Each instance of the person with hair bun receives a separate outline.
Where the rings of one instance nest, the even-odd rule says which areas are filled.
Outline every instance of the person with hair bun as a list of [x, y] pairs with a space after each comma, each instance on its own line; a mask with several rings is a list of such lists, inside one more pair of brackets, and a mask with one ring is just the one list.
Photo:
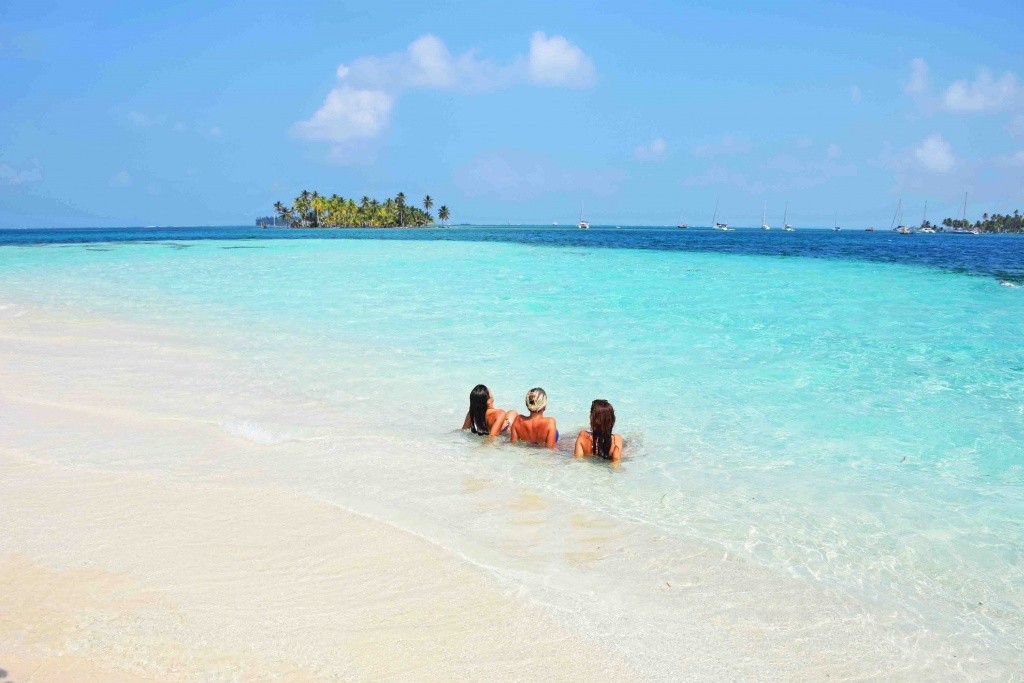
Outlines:
[[544, 415], [547, 405], [547, 393], [541, 388], [537, 387], [532, 389], [527, 393], [525, 401], [530, 416], [518, 415], [513, 419], [510, 430], [510, 441], [514, 443], [522, 441], [555, 449], [559, 436], [555, 419]]
[[462, 429], [470, 429], [475, 434], [496, 437], [508, 428], [509, 424], [518, 414], [513, 410], [506, 411], [494, 407], [494, 400], [493, 395], [486, 385], [479, 384], [471, 391], [469, 408]]
[[608, 460], [616, 467], [621, 463], [623, 441], [621, 436], [612, 432], [615, 422], [614, 408], [607, 400], [597, 399], [592, 402], [590, 413], [590, 422], [591, 432], [581, 431], [577, 438], [574, 449], [574, 457], [579, 458], [595, 456]]

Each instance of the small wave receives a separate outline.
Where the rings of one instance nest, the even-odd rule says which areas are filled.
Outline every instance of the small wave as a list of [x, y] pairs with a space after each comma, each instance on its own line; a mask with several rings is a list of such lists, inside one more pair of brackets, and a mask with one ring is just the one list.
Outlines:
[[219, 427], [228, 434], [251, 442], [260, 445], [275, 445], [289, 441], [294, 440], [293, 435], [288, 432], [269, 428], [251, 420], [231, 420], [219, 422]]

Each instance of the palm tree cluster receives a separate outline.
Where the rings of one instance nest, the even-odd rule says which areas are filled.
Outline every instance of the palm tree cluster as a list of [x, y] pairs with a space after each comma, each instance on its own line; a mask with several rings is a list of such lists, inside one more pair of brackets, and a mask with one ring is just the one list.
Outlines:
[[991, 216], [987, 213], [983, 214], [983, 219], [972, 224], [968, 220], [947, 218], [942, 221], [942, 225], [954, 229], [968, 229], [977, 228], [980, 232], [993, 233], [1024, 233], [1024, 219], [1021, 215], [1019, 210], [1015, 210], [1012, 215], [992, 214]]
[[[273, 205], [281, 224], [297, 228], [382, 227], [420, 227], [434, 224], [434, 218], [430, 211], [434, 204], [433, 198], [428, 195], [422, 200], [422, 209], [408, 203], [404, 194], [400, 192], [393, 198], [389, 198], [382, 202], [364, 195], [358, 202], [353, 198], [346, 198], [336, 194], [329, 196], [303, 190], [294, 200], [292, 205], [288, 206], [279, 201]], [[437, 216], [442, 223], [448, 220], [450, 214], [447, 206], [441, 206]]]

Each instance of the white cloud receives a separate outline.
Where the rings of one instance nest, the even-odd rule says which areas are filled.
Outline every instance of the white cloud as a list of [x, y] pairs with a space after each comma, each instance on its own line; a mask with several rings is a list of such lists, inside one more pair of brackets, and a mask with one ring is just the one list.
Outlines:
[[132, 178], [128, 172], [123, 170], [116, 173], [109, 179], [108, 183], [110, 187], [121, 188], [131, 186], [133, 182]]
[[726, 134], [719, 139], [701, 144], [694, 148], [693, 153], [696, 157], [708, 158], [722, 156], [733, 156], [745, 154], [752, 150], [753, 145], [746, 138], [732, 134]]
[[336, 143], [342, 143], [374, 137], [380, 133], [388, 122], [394, 101], [392, 96], [382, 91], [357, 89], [347, 86], [342, 86], [331, 91], [322, 105], [310, 119], [296, 123], [293, 128], [294, 132], [303, 139]]
[[926, 170], [937, 173], [945, 173], [951, 170], [955, 163], [955, 157], [949, 143], [940, 135], [936, 133], [928, 137], [914, 151], [914, 156]]
[[634, 155], [635, 159], [643, 161], [659, 160], [663, 158], [667, 151], [667, 142], [661, 137], [653, 139], [649, 144], [636, 147], [634, 151]]
[[918, 57], [910, 61], [910, 75], [909, 79], [904, 86], [904, 91], [909, 94], [923, 94], [928, 90], [929, 68], [926, 61], [922, 58]]
[[852, 85], [850, 91], [851, 102], [858, 103], [862, 101], [862, 92], [860, 87], [856, 85]]
[[587, 87], [595, 82], [595, 70], [592, 62], [581, 49], [561, 36], [549, 36], [539, 31], [532, 35], [528, 62], [530, 79], [533, 83], [552, 86], [577, 87]]
[[841, 156], [842, 152], [841, 148], [838, 144], [833, 142], [834, 143], [829, 144], [826, 150], [826, 154], [827, 158], [831, 159], [835, 159]]
[[43, 177], [42, 168], [37, 161], [32, 161], [26, 165], [18, 168], [0, 161], [0, 184], [19, 186], [36, 183], [42, 181]]
[[504, 201], [521, 201], [552, 193], [563, 193], [599, 195], [609, 195], [617, 192], [626, 175], [619, 169], [569, 168], [560, 166], [544, 156], [509, 150], [500, 150], [479, 154], [466, 165], [457, 169], [454, 174], [454, 180], [457, 187], [468, 196], [488, 196]]
[[946, 90], [943, 97], [943, 106], [952, 111], [983, 111], [1003, 108], [1013, 103], [1024, 94], [1024, 92], [1013, 73], [1007, 72], [995, 79], [990, 71], [981, 69], [974, 81], [960, 80], [954, 82]]
[[181, 122], [176, 122], [173, 127], [173, 131], [178, 133], [182, 133], [187, 131], [187, 126]]
[[352, 152], [379, 136], [386, 128], [395, 105], [403, 91], [410, 89], [424, 89], [472, 93], [492, 91], [521, 83], [565, 87], [585, 87], [595, 81], [593, 64], [581, 49], [561, 36], [551, 36], [538, 32], [533, 34], [529, 53], [502, 64], [480, 58], [473, 49], [454, 56], [440, 38], [429, 34], [419, 37], [403, 51], [380, 56], [366, 56], [338, 66], [336, 72], [338, 82], [312, 116], [293, 125], [292, 133], [302, 139], [332, 143], [330, 156], [339, 161], [352, 160]]
[[428, 33], [413, 41], [405, 51], [381, 56], [360, 57], [349, 64], [339, 65], [336, 70], [337, 80], [354, 88], [392, 92], [413, 88], [448, 90], [467, 92], [486, 91], [508, 86], [514, 81], [515, 71], [520, 71], [520, 81], [524, 70], [522, 57], [513, 64], [502, 67], [488, 60], [479, 59], [474, 51], [468, 51], [456, 56], [452, 55], [442, 40]]
[[209, 129], [208, 133], [209, 137], [214, 138], [220, 138], [222, 134], [221, 128], [214, 126]]

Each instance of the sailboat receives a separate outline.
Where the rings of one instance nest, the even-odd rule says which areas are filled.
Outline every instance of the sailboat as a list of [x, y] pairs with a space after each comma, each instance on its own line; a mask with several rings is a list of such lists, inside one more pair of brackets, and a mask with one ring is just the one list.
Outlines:
[[580, 219], [577, 225], [578, 229], [585, 230], [590, 228], [589, 222], [585, 221], [583, 217], [583, 202], [581, 201]]
[[838, 224], [837, 215], [838, 217], [837, 211], [835, 215], [833, 231], [837, 232], [841, 231], [841, 227]]
[[963, 234], [973, 234], [977, 235], [981, 232], [976, 228], [967, 228], [966, 211], [967, 199], [968, 195], [966, 191], [962, 205], [961, 227], [958, 227], [953, 230], [954, 233]]
[[726, 223], [721, 223], [717, 222], [717, 213], [719, 206], [719, 199], [716, 199], [716, 205], [713, 217], [712, 224], [712, 228], [715, 230], [726, 231], [730, 231], [730, 229]]
[[896, 213], [893, 219], [893, 223], [898, 225], [893, 230], [900, 234], [908, 235], [914, 233], [907, 226], [903, 224], [902, 199], [901, 197], [897, 206]]
[[787, 232], [794, 232], [794, 227], [787, 223], [788, 213], [788, 201], [785, 206], [783, 226], [783, 230]]
[[681, 212], [679, 223], [677, 224], [677, 228], [682, 229], [687, 229], [688, 225], [683, 221], [683, 212]]
[[766, 219], [766, 201], [763, 208], [763, 211], [761, 229], [767, 231], [772, 228], [767, 224]]
[[924, 207], [922, 222], [922, 226], [918, 232], [925, 233], [929, 233], [933, 234], [936, 232], [935, 229], [930, 226], [927, 221], [927, 207], [928, 205], [926, 200]]

